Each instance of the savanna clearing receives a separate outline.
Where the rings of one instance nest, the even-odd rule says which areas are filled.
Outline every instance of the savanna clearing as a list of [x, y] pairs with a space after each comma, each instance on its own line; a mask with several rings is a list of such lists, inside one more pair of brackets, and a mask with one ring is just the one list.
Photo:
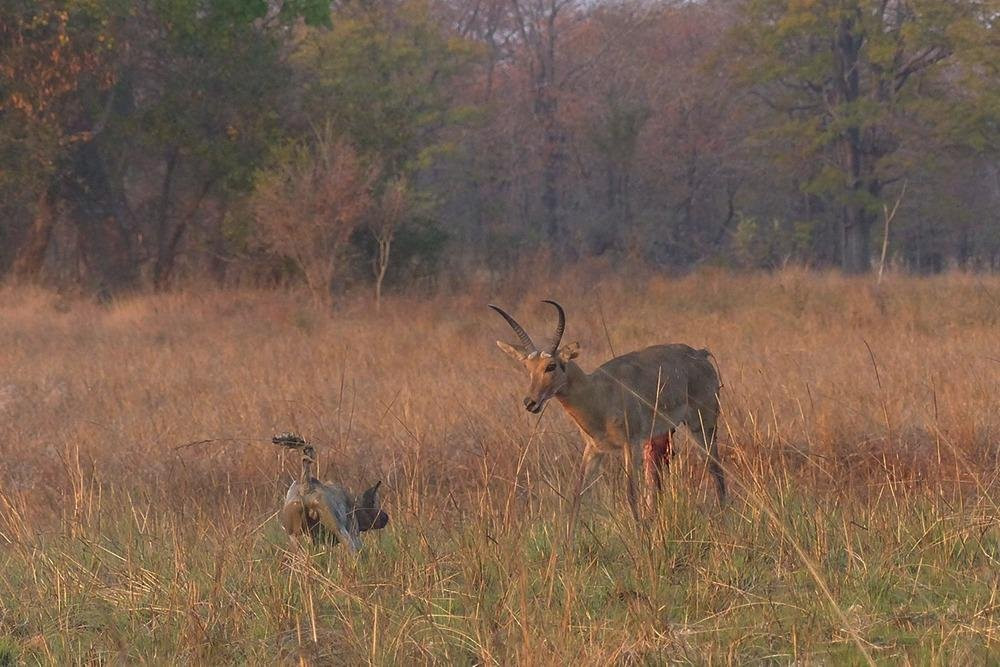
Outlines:
[[[361, 297], [326, 311], [302, 294], [283, 292], [189, 292], [129, 298], [105, 306], [34, 289], [0, 291], [0, 664], [24, 663], [617, 664], [792, 662], [982, 663], [1000, 656], [1000, 278], [958, 275], [919, 279], [890, 276], [879, 290], [870, 281], [788, 270], [772, 275], [738, 276], [706, 272], [683, 278], [566, 276], [552, 284], [513, 279], [497, 291], [473, 287], [429, 298], [389, 297], [378, 313]], [[493, 344], [512, 335], [486, 302], [505, 304], [532, 331], [545, 335], [553, 324], [541, 298], [558, 298], [569, 313], [565, 340], [582, 342], [581, 364], [588, 372], [612, 355], [661, 341], [711, 348], [721, 365], [723, 414], [719, 434], [733, 498], [721, 511], [694, 440], [682, 436], [657, 520], [638, 531], [625, 503], [621, 473], [611, 468], [585, 500], [574, 543], [565, 543], [568, 506], [582, 446], [577, 431], [555, 400], [537, 417], [521, 406], [527, 378]], [[389, 527], [364, 536], [365, 550], [355, 559], [342, 547], [298, 549], [289, 544], [273, 516], [298, 462], [268, 442], [273, 432], [296, 429], [316, 443], [321, 470], [355, 490], [382, 478]]]

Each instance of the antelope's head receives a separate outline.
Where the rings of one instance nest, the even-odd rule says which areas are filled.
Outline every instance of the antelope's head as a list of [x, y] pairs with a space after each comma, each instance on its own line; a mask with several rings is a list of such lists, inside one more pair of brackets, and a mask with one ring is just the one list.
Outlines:
[[388, 514], [381, 510], [378, 495], [378, 490], [382, 482], [380, 481], [373, 486], [366, 490], [355, 503], [354, 514], [360, 532], [385, 528], [389, 520]]
[[513, 317], [497, 306], [490, 304], [491, 308], [501, 315], [511, 327], [519, 339], [519, 345], [515, 346], [502, 341], [497, 341], [498, 347], [526, 369], [530, 378], [529, 394], [523, 400], [526, 409], [534, 414], [540, 412], [546, 402], [567, 386], [567, 363], [578, 355], [579, 346], [576, 342], [560, 347], [561, 340], [565, 327], [565, 314], [563, 309], [556, 301], [544, 300], [558, 311], [558, 322], [551, 342], [541, 351]]

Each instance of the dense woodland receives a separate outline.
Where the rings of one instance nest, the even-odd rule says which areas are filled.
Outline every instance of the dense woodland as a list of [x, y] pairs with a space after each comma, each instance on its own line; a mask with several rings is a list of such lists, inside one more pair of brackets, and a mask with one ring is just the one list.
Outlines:
[[490, 279], [528, 261], [553, 266], [598, 258], [610, 267], [626, 262], [679, 272], [704, 264], [753, 268], [793, 263], [865, 273], [881, 263], [915, 272], [1000, 269], [1000, 0], [343, 0], [5, 0], [0, 11], [0, 273], [5, 280], [108, 290], [164, 289], [183, 284], [304, 284], [320, 294], [362, 286], [379, 290], [476, 277]]

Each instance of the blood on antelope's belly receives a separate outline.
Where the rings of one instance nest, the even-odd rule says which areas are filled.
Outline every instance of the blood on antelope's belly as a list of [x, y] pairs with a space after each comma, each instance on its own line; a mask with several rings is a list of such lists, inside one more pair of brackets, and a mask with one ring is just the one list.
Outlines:
[[668, 458], [671, 454], [671, 435], [669, 431], [665, 433], [653, 436], [646, 444], [646, 451], [649, 456], [660, 458]]

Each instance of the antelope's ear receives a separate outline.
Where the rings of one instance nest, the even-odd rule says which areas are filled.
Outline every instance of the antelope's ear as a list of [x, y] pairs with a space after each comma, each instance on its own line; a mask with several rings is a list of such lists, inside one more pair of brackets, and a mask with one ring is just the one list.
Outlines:
[[499, 348], [518, 363], [523, 363], [527, 356], [522, 350], [505, 342], [497, 340], [496, 343]]
[[561, 361], [565, 363], [579, 356], [580, 349], [580, 345], [577, 341], [563, 346], [559, 350], [557, 354]]
[[376, 509], [379, 507], [378, 500], [378, 491], [382, 483], [380, 480], [376, 484], [364, 491], [361, 500], [360, 507], [367, 509]]

